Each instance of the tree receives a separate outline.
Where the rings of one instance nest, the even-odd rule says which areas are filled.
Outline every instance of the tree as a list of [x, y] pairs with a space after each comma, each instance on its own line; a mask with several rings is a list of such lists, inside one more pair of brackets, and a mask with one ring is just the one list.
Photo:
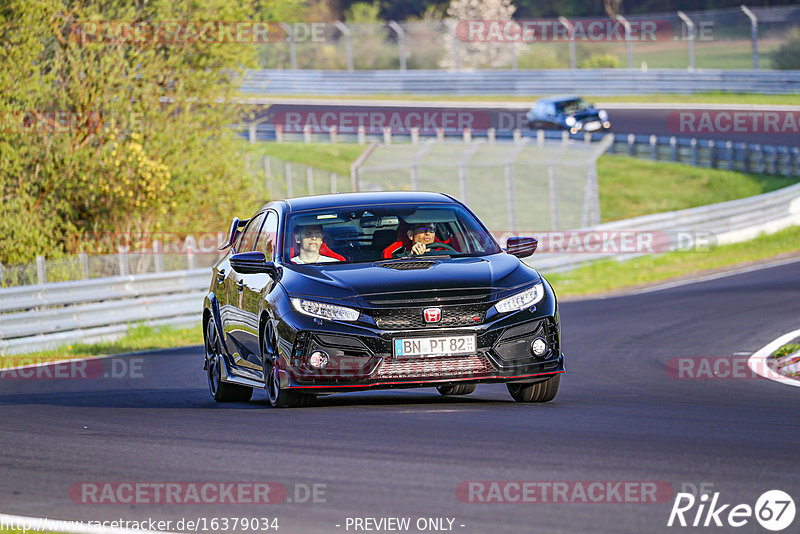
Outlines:
[[511, 0], [451, 0], [447, 10], [447, 17], [445, 21], [450, 29], [449, 34], [445, 39], [445, 55], [441, 62], [442, 68], [486, 68], [509, 67], [511, 62], [513, 44], [509, 42], [496, 42], [489, 39], [470, 39], [462, 32], [463, 24], [473, 21], [492, 21], [502, 24], [511, 20], [516, 9]]

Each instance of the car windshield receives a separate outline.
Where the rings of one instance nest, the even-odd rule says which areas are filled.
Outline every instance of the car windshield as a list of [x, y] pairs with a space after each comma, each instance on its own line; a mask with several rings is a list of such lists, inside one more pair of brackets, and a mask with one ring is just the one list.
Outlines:
[[383, 206], [344, 207], [301, 211], [290, 213], [284, 226], [283, 253], [284, 262], [291, 264], [314, 264], [338, 262], [359, 263], [395, 259], [399, 261], [436, 257], [481, 256], [501, 252], [494, 239], [468, 211], [456, 204], [431, 204], [423, 206], [415, 205], [396, 204]]
[[576, 99], [556, 103], [556, 106], [558, 114], [570, 115], [586, 110], [589, 106], [584, 100], [580, 99]]

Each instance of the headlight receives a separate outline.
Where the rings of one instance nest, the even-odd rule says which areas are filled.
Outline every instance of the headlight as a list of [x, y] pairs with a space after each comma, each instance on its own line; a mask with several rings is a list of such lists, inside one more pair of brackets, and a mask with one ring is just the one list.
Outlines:
[[608, 115], [606, 111], [604, 110], [599, 110], [598, 112], [598, 116], [602, 122], [608, 120]]
[[499, 313], [503, 313], [520, 310], [531, 306], [541, 301], [544, 296], [544, 291], [543, 284], [540, 282], [529, 289], [502, 300], [494, 306]]
[[577, 122], [575, 118], [571, 116], [569, 116], [565, 118], [565, 123], [569, 126], [574, 126], [576, 123]]
[[357, 310], [345, 307], [302, 299], [293, 298], [292, 303], [295, 310], [303, 314], [322, 319], [346, 321], [354, 321], [358, 320], [360, 314]]

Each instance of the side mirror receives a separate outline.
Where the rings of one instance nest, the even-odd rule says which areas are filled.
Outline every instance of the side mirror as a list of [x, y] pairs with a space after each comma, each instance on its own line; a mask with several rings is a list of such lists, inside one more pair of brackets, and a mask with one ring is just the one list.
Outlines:
[[272, 261], [267, 261], [264, 252], [256, 251], [233, 254], [230, 258], [231, 268], [236, 272], [242, 274], [267, 274], [274, 278], [278, 275], [278, 269]]
[[532, 255], [537, 250], [538, 240], [532, 237], [508, 237], [506, 251], [511, 254], [519, 258], [524, 258]]

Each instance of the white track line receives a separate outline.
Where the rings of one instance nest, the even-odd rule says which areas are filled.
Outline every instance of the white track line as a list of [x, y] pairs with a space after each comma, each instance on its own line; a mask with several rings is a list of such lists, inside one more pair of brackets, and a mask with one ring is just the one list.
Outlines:
[[774, 372], [767, 365], [766, 359], [780, 347], [800, 336], [800, 329], [799, 329], [783, 335], [768, 344], [754, 353], [748, 360], [748, 365], [753, 372], [765, 378], [778, 382], [796, 387], [800, 387], [800, 380], [789, 378]]
[[20, 530], [32, 533], [46, 531], [53, 531], [61, 533], [78, 534], [176, 534], [165, 531], [159, 531], [139, 530], [124, 528], [114, 528], [107, 526], [89, 524], [78, 521], [50, 520], [50, 519], [2, 514], [0, 514], [0, 524]]

